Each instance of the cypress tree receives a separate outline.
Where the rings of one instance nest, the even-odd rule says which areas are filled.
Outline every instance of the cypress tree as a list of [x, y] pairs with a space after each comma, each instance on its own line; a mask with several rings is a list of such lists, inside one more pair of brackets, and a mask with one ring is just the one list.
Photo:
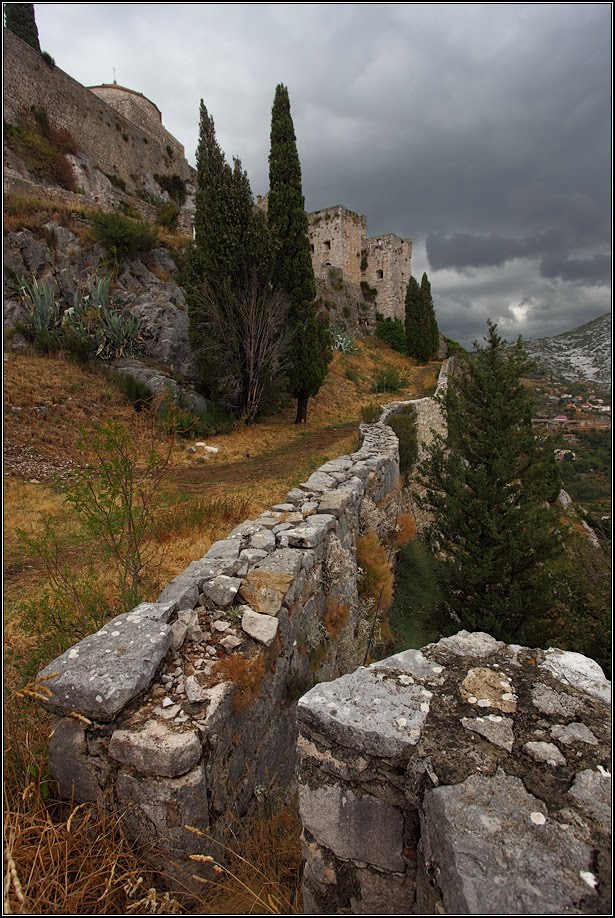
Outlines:
[[429, 359], [436, 358], [439, 348], [439, 335], [431, 291], [431, 286], [426, 273], [423, 273], [420, 290], [421, 300], [429, 352]]
[[562, 553], [556, 513], [544, 503], [556, 492], [550, 476], [546, 475], [551, 447], [535, 439], [531, 425], [531, 400], [520, 379], [529, 365], [519, 342], [510, 352], [490, 321], [485, 346], [471, 357], [462, 356], [462, 372], [449, 381], [444, 407], [448, 425], [448, 443], [437, 439], [421, 472], [428, 505], [434, 514], [432, 536], [438, 548], [438, 570], [442, 599], [438, 610], [440, 627], [446, 634], [463, 628], [473, 631], [482, 629], [498, 639], [534, 645], [548, 639], [543, 623], [549, 622], [554, 599], [553, 583], [549, 576], [549, 566]]
[[302, 190], [301, 171], [287, 88], [280, 83], [276, 88], [272, 112], [269, 172], [268, 222], [274, 245], [273, 283], [275, 287], [285, 292], [290, 301], [289, 323], [293, 334], [293, 342], [291, 346], [289, 379], [292, 393], [297, 400], [296, 424], [307, 421], [308, 400], [318, 392], [326, 375], [327, 366], [331, 358], [331, 350], [328, 328], [317, 320], [314, 302], [316, 291], [310, 249], [307, 218]]
[[16, 35], [40, 53], [41, 52], [33, 4], [19, 3], [12, 3], [10, 4], [4, 4], [5, 20], [6, 27]]

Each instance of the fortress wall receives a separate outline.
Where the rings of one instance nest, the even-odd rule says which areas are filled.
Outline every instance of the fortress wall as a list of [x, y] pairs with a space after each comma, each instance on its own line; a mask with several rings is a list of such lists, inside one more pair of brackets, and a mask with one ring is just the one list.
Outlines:
[[361, 279], [360, 266], [361, 254], [367, 230], [366, 218], [338, 205], [308, 214], [310, 242], [313, 248], [312, 259], [314, 273], [316, 278], [326, 278], [329, 264], [342, 269], [344, 282], [359, 284]]
[[[132, 122], [56, 66], [50, 67], [37, 52], [11, 32], [4, 29], [4, 119], [15, 124], [22, 118], [31, 116], [32, 106], [46, 110], [50, 123], [57, 128], [65, 128], [91, 157], [101, 171], [122, 178], [129, 188], [139, 187], [141, 178], [145, 173], [178, 174], [185, 179], [191, 179], [193, 171], [185, 159], [183, 147], [160, 124], [155, 134], [151, 132], [151, 125], [145, 130]], [[173, 159], [169, 158], [166, 148], [167, 144], [173, 149]]]
[[303, 900], [306, 914], [471, 915], [549, 915], [610, 913], [610, 685], [597, 663], [577, 653], [523, 648], [494, 640], [489, 634], [462, 632], [419, 650], [408, 650], [313, 689], [298, 701], [299, 791], [305, 861]]
[[400, 318], [403, 322], [406, 289], [411, 273], [412, 244], [410, 240], [404, 240], [393, 234], [367, 239], [365, 245], [367, 252], [367, 269], [363, 276], [371, 286], [377, 290], [376, 310], [388, 318]]
[[369, 525], [384, 540], [394, 532], [402, 498], [397, 437], [384, 422], [360, 426], [364, 444], [356, 453], [327, 462], [268, 512], [239, 526], [173, 580], [154, 601], [118, 617], [50, 663], [38, 676], [48, 697], [43, 705], [55, 715], [49, 762], [50, 773], [67, 799], [100, 801], [107, 810], [123, 813], [123, 824], [130, 837], [152, 845], [170, 872], [183, 877], [197, 866], [186, 858], [192, 853], [216, 853], [214, 844], [187, 831], [185, 823], [223, 839], [232, 818], [246, 813], [268, 795], [282, 795], [295, 784], [296, 700], [315, 684], [355, 669], [362, 662], [374, 612], [372, 605], [358, 595], [357, 535]]

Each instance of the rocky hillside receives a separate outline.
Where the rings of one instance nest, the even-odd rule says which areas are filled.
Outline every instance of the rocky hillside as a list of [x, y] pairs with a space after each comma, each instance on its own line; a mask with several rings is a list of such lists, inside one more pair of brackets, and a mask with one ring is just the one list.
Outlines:
[[526, 348], [536, 367], [536, 375], [561, 382], [586, 380], [597, 383], [604, 387], [611, 388], [611, 356], [612, 324], [610, 315], [606, 314], [572, 330], [556, 336], [524, 341]]

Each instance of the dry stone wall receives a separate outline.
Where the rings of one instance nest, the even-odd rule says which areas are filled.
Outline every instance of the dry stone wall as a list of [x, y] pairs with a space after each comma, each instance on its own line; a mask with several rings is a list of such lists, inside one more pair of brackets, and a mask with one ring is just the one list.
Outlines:
[[472, 914], [515, 915], [610, 914], [610, 685], [597, 663], [579, 654], [557, 650], [532, 650], [496, 641], [487, 634], [462, 632], [419, 650], [409, 650], [313, 689], [299, 700], [299, 787], [305, 866], [303, 895], [306, 914]]
[[325, 463], [282, 502], [255, 520], [243, 523], [175, 578], [156, 599], [116, 618], [53, 661], [38, 675], [49, 694], [44, 706], [55, 715], [49, 762], [50, 773], [67, 799], [100, 801], [107, 809], [121, 812], [128, 835], [152, 846], [175, 873], [194, 872], [194, 864], [185, 861], [192, 852], [207, 853], [211, 843], [185, 829], [186, 824], [223, 839], [230, 817], [246, 813], [264, 794], [283, 793], [295, 782], [296, 700], [315, 683], [352, 670], [362, 661], [368, 629], [367, 610], [359, 599], [356, 542], [365, 505], [393, 532], [400, 500], [398, 441], [392, 430], [382, 422], [362, 426], [363, 444], [356, 453]]

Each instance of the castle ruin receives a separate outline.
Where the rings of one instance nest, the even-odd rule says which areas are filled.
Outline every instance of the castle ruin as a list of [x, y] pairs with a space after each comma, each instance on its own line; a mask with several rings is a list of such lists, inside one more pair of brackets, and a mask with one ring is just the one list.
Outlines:
[[386, 318], [399, 318], [403, 320], [406, 288], [411, 274], [412, 241], [390, 234], [367, 238], [367, 218], [340, 205], [336, 205], [308, 214], [308, 219], [313, 268], [315, 277], [325, 279], [331, 267], [340, 269], [344, 282], [375, 290], [376, 310]]

